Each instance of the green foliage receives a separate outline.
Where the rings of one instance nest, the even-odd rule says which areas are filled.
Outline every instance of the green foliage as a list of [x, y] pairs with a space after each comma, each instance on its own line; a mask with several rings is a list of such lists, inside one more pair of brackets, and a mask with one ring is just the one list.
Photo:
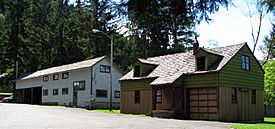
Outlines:
[[265, 74], [264, 79], [264, 86], [265, 94], [264, 98], [265, 102], [264, 100], [265, 105], [268, 105], [275, 104], [275, 60], [270, 60], [272, 61], [267, 62], [264, 67]]
[[[186, 1], [176, 0], [160, 0], [138, 1], [131, 0], [119, 3], [115, 0], [76, 0], [74, 4], [69, 4], [69, 0], [53, 0], [49, 1], [45, 0], [3, 0], [4, 10], [0, 14], [0, 73], [7, 72], [9, 73], [7, 80], [9, 80], [6, 85], [11, 84], [11, 80], [15, 80], [15, 62], [19, 61], [19, 75], [23, 75], [27, 73], [51, 67], [70, 63], [99, 56], [110, 54], [110, 39], [105, 35], [101, 33], [93, 33], [91, 29], [98, 29], [109, 35], [114, 35], [114, 61], [123, 71], [127, 71], [131, 68], [130, 64], [138, 57], [143, 58], [150, 56], [160, 55], [184, 51], [190, 49], [190, 45], [195, 28], [196, 21], [203, 19], [209, 20], [208, 14], [216, 12], [219, 5], [226, 6], [232, 1], [230, 0], [199, 1], [194, 3], [190, 0]], [[124, 28], [128, 29], [127, 36], [118, 33], [125, 22], [130, 24]], [[4, 82], [1, 78], [0, 82]]]
[[231, 125], [231, 128], [242, 129], [274, 129], [275, 127], [275, 118], [270, 118], [272, 117], [268, 118], [270, 117], [265, 117], [264, 121], [259, 123], [249, 123], [239, 124]]

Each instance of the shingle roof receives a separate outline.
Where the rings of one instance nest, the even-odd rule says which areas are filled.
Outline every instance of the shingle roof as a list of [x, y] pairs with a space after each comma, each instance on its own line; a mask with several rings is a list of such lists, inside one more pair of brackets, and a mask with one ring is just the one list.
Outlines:
[[67, 71], [72, 70], [83, 68], [90, 67], [92, 66], [104, 58], [105, 58], [105, 56], [101, 56], [103, 57], [100, 57], [92, 59], [82, 61], [70, 64], [59, 66], [53, 67], [46, 69], [40, 70], [28, 75], [23, 77], [17, 80], [23, 80], [37, 77], [46, 75], [54, 73]]
[[132, 70], [125, 75], [120, 79], [121, 81], [126, 80], [144, 79], [147, 78], [156, 78], [152, 83], [151, 81], [151, 85], [156, 85], [171, 84], [181, 76], [184, 74], [194, 74], [212, 72], [218, 71], [226, 65], [229, 60], [247, 43], [240, 43], [242, 44], [238, 44], [229, 46], [210, 49], [204, 48], [203, 49], [207, 52], [214, 54], [221, 55], [222, 59], [220, 63], [216, 66], [206, 71], [196, 71], [195, 59], [195, 55], [193, 55], [192, 51], [167, 55], [155, 57], [151, 57], [147, 58], [148, 59], [143, 59], [143, 63], [146, 60], [149, 62], [155, 62], [155, 64], [159, 64], [148, 76], [140, 77], [133, 77], [133, 70]]

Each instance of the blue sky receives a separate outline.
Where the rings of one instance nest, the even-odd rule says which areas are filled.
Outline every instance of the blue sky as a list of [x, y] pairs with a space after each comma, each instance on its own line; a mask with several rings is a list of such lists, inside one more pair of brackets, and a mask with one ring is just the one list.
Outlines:
[[[213, 22], [209, 23], [203, 22], [197, 26], [197, 32], [201, 35], [198, 37], [199, 43], [200, 41], [200, 46], [209, 47], [209, 45], [208, 40], [212, 40], [217, 41], [219, 46], [224, 46], [236, 44], [244, 42], [247, 42], [251, 49], [253, 49], [253, 41], [251, 35], [251, 28], [249, 18], [246, 14], [248, 13], [247, 3], [243, 0], [236, 0], [234, 3], [236, 7], [232, 6], [228, 8], [228, 10], [224, 8], [220, 8], [219, 12], [216, 13], [210, 16], [213, 20]], [[270, 15], [266, 15], [262, 23], [262, 27], [261, 32], [259, 39], [258, 46], [263, 44], [263, 39], [265, 35], [268, 35], [272, 27], [270, 21], [271, 21], [271, 17]], [[262, 53], [257, 49], [260, 47], [257, 47], [255, 54], [255, 55], [258, 59], [262, 59]], [[252, 17], [252, 22], [254, 25], [258, 25], [258, 20], [254, 17], [253, 19]]]

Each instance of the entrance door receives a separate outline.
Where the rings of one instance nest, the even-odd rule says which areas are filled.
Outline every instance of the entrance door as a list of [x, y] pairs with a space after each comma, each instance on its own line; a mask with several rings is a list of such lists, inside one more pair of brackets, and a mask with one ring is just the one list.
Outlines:
[[76, 107], [77, 105], [77, 95], [78, 97], [77, 93], [77, 89], [76, 91], [74, 87], [73, 94], [73, 106]]

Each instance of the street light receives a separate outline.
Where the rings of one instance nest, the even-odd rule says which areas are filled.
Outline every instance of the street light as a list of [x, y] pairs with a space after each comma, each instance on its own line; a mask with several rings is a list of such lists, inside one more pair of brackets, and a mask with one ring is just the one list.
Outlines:
[[112, 108], [112, 71], [113, 67], [112, 69], [113, 63], [113, 37], [112, 33], [111, 35], [109, 35], [102, 31], [97, 29], [93, 29], [92, 32], [95, 33], [101, 33], [108, 37], [111, 41], [111, 45], [110, 58], [110, 64], [111, 62], [110, 71], [110, 79], [109, 84], [110, 82], [109, 87], [109, 97], [110, 95], [109, 104], [109, 109], [111, 112]]
[[[14, 60], [15, 65], [14, 66], [14, 71], [15, 69], [14, 76], [15, 78], [13, 84], [13, 101], [16, 102], [16, 80], [18, 77], [18, 64], [19, 66], [18, 61], [17, 55], [16, 58]], [[4, 60], [6, 61], [10, 61], [12, 59], [5, 58]]]

